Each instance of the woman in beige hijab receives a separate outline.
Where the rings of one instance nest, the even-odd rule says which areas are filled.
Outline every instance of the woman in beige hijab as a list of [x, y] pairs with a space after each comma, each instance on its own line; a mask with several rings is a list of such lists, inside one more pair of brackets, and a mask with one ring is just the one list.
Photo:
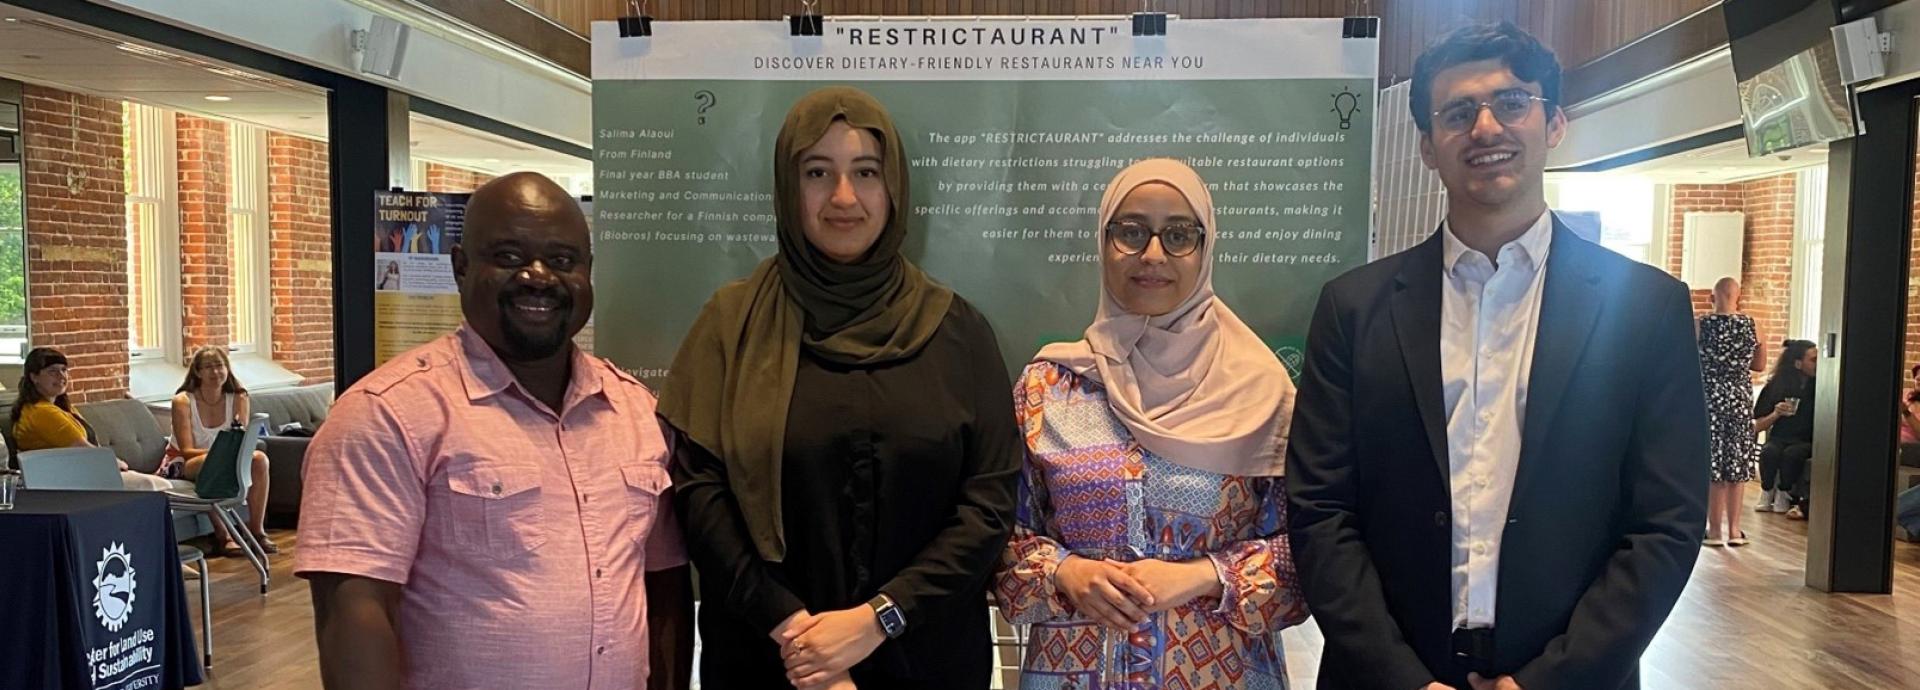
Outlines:
[[[1286, 688], [1287, 678], [1279, 632], [1307, 616], [1294, 574], [1285, 530], [1284, 449], [1294, 390], [1287, 372], [1254, 332], [1214, 295], [1211, 280], [1217, 229], [1211, 197], [1197, 173], [1178, 160], [1150, 158], [1125, 169], [1109, 184], [1100, 207], [1101, 300], [1083, 340], [1047, 346], [1028, 367], [1016, 386], [1015, 415], [1025, 435], [1027, 457], [1014, 534], [995, 581], [1001, 607], [1014, 623], [1032, 625], [1021, 687], [1185, 687]], [[1094, 657], [1069, 652], [1100, 648]]]
[[901, 254], [910, 206], [904, 143], [885, 110], [869, 94], [843, 86], [814, 91], [792, 107], [775, 143], [774, 172], [779, 251], [744, 279], [725, 285], [709, 300], [677, 354], [659, 409], [678, 435], [672, 473], [690, 555], [700, 574], [703, 684], [719, 688], [983, 688], [993, 663], [984, 610], [986, 579], [1010, 531], [1019, 453], [1005, 364], [988, 322], [960, 297], [930, 279]]

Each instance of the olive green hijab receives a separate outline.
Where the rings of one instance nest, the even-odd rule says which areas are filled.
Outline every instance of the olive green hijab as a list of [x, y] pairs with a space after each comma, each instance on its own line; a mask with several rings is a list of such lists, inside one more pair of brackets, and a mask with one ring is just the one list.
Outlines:
[[[947, 312], [953, 295], [901, 255], [908, 208], [908, 165], [900, 137], [886, 111], [870, 95], [849, 87], [829, 87], [810, 93], [791, 108], [775, 143], [774, 169], [778, 254], [760, 264], [749, 276], [721, 287], [703, 308], [676, 356], [658, 409], [672, 425], [725, 462], [728, 478], [760, 557], [773, 563], [783, 560], [785, 548], [781, 514], [781, 454], [801, 347], [826, 360], [859, 366], [911, 358], [930, 340]], [[820, 253], [804, 238], [798, 162], [801, 154], [820, 140], [836, 120], [873, 133], [883, 148], [883, 178], [891, 200], [886, 225], [867, 255], [855, 264], [838, 264]]]

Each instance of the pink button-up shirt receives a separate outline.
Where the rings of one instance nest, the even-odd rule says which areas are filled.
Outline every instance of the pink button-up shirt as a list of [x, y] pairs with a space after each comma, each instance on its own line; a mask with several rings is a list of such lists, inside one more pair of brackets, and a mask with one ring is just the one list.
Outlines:
[[357, 575], [405, 585], [399, 620], [410, 688], [644, 688], [648, 666], [644, 573], [687, 562], [666, 498], [668, 447], [655, 417], [655, 398], [645, 387], [604, 359], [577, 352], [565, 401], [557, 414], [525, 391], [484, 341], [465, 327], [386, 363], [342, 395], [307, 453], [295, 572]]

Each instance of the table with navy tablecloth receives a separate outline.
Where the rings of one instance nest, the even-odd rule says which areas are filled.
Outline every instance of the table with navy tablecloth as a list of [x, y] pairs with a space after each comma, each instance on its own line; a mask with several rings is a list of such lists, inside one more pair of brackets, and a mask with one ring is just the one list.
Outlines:
[[8, 602], [0, 619], [0, 689], [23, 688], [73, 690], [169, 690], [200, 684], [203, 673], [192, 632], [192, 616], [181, 574], [167, 499], [162, 493], [130, 491], [27, 491], [20, 491], [14, 509], [0, 512], [0, 595]]

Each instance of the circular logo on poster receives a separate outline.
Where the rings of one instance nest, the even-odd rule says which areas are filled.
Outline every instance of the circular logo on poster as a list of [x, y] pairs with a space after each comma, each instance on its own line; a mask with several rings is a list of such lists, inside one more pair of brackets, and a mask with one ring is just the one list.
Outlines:
[[114, 542], [103, 550], [103, 556], [97, 565], [97, 573], [92, 582], [96, 590], [93, 600], [93, 606], [96, 616], [109, 631], [118, 632], [131, 617], [137, 584], [131, 557], [122, 544]]
[[1304, 352], [1294, 345], [1288, 344], [1276, 348], [1273, 352], [1289, 373], [1290, 378], [1297, 380], [1301, 374], [1304, 363]]

